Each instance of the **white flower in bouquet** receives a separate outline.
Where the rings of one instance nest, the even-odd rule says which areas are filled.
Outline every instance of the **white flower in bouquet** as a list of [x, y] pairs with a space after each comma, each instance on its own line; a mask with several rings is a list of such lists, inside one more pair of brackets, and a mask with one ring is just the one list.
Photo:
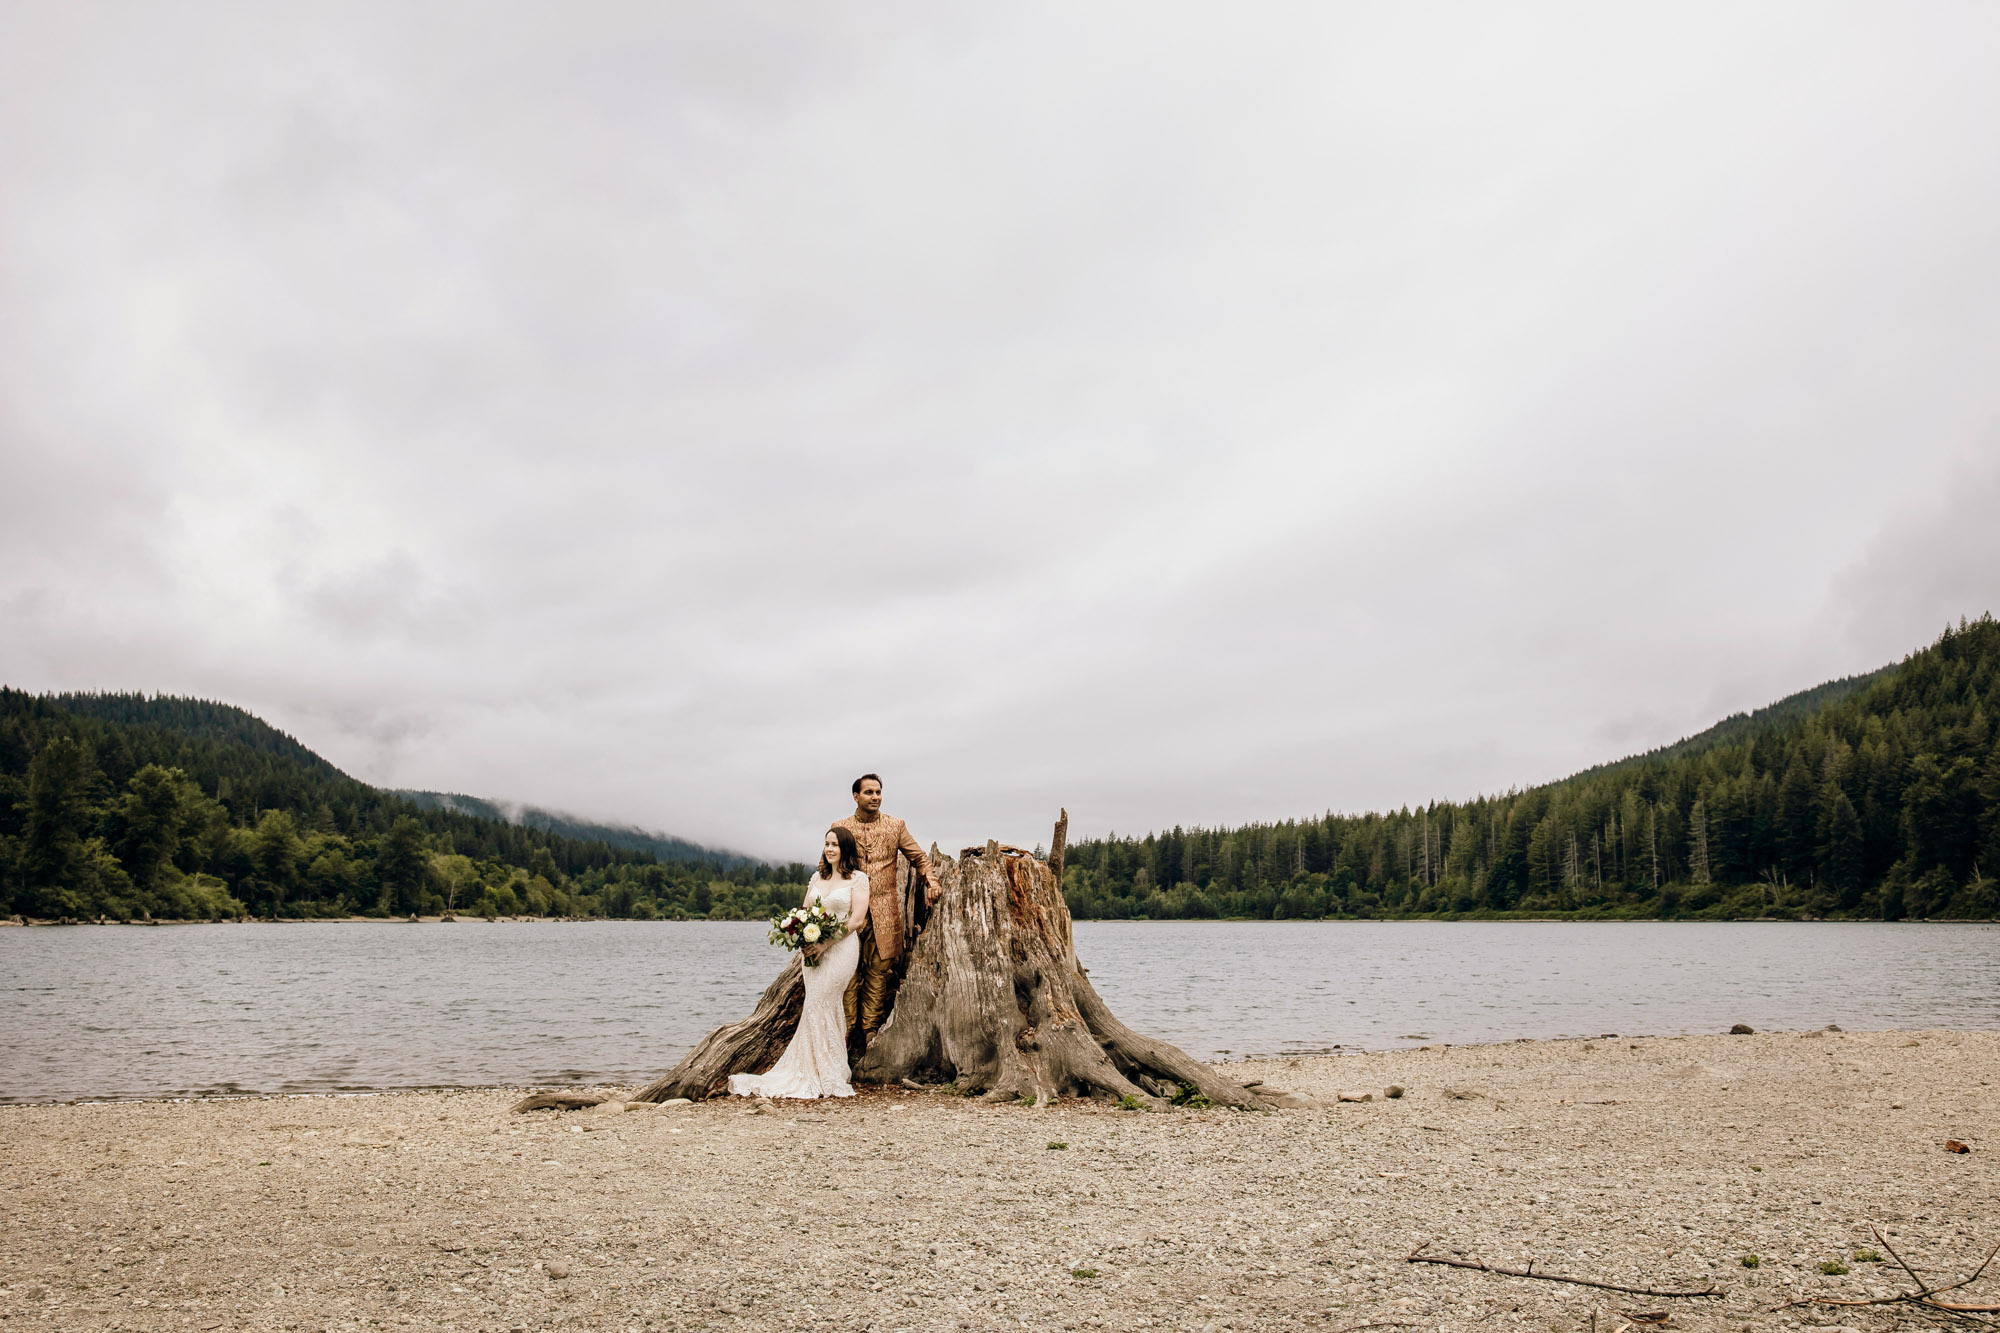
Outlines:
[[817, 942], [822, 934], [817, 924], [807, 924], [802, 932], [805, 939], [808, 943]]

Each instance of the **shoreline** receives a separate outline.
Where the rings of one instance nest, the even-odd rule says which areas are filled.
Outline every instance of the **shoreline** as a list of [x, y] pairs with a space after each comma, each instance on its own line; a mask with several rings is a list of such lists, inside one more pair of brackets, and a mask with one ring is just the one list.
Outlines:
[[[0, 1107], [0, 1178], [12, 1223], [0, 1253], [0, 1328], [165, 1330], [649, 1328], [988, 1329], [1337, 1328], [1384, 1321], [1423, 1329], [1620, 1327], [1632, 1311], [1671, 1308], [1674, 1328], [1908, 1327], [1907, 1308], [1774, 1309], [1811, 1291], [1862, 1299], [1908, 1285], [1891, 1264], [1872, 1262], [1871, 1224], [1923, 1272], [1965, 1275], [2000, 1235], [2000, 1188], [1989, 1154], [2000, 1149], [2000, 1033], [1929, 1029], [1527, 1041], [1233, 1061], [1215, 1068], [1298, 1095], [1303, 1106], [1262, 1114], [1210, 1109], [1145, 1114], [1074, 1101], [1035, 1110], [900, 1088], [864, 1088], [856, 1099], [509, 1114], [517, 1088]], [[1720, 1297], [1673, 1302], [1405, 1261], [1415, 1245], [1435, 1236], [1432, 1252], [1637, 1286], [1723, 1287]], [[2000, 1302], [2000, 1276], [1990, 1272], [1965, 1298]]]
[[[1273, 1065], [1295, 1065], [1301, 1061], [1340, 1061], [1438, 1051], [1481, 1052], [1608, 1042], [1688, 1041], [1717, 1036], [1733, 1041], [1747, 1035], [1770, 1038], [1813, 1038], [1831, 1035], [1858, 1037], [1892, 1037], [1915, 1033], [1967, 1036], [2000, 1034], [2000, 1028], [1867, 1029], [1830, 1026], [1808, 1029], [1756, 1029], [1747, 1034], [1686, 1032], [1567, 1035], [1459, 1042], [1412, 1038], [1426, 1044], [1376, 1047], [1333, 1047], [1306, 1051], [1248, 1053], [1198, 1062], [1225, 1073], [1239, 1069], [1259, 1071]], [[0, 1112], [35, 1107], [136, 1107], [351, 1099], [444, 1094], [489, 1094], [517, 1099], [534, 1093], [559, 1092], [618, 1095], [642, 1085], [658, 1072], [638, 1075], [635, 1082], [611, 1077], [570, 1082], [501, 1082], [466, 1084], [421, 1084], [321, 1091], [196, 1093], [122, 1096], [92, 1094], [52, 1100], [0, 1100]], [[896, 1093], [895, 1085], [856, 1084], [857, 1088]]]

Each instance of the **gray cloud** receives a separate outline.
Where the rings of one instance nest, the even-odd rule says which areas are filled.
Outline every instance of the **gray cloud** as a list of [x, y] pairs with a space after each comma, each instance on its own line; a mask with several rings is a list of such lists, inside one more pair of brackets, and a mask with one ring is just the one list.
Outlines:
[[1928, 640], [1967, 615], [1989, 610], [2000, 615], [2000, 450], [1990, 446], [1980, 455], [1956, 463], [1936, 498], [1897, 517], [1880, 531], [1838, 577], [1837, 624], [1861, 651], [1892, 659]]
[[174, 689], [244, 703], [374, 782], [450, 788], [635, 821], [768, 854], [797, 854], [863, 766], [890, 774], [893, 802], [927, 838], [1035, 840], [1060, 803], [1089, 831], [1375, 807], [1543, 780], [1909, 650], [1945, 620], [2000, 603], [1990, 538], [2000, 342], [1998, 17], [1972, 5], [1384, 10], [1306, 7], [1226, 22], [1199, 8], [877, 8], [846, 15], [752, 6], [129, 8], [28, 4], [0, 15], [0, 676], [21, 687]]

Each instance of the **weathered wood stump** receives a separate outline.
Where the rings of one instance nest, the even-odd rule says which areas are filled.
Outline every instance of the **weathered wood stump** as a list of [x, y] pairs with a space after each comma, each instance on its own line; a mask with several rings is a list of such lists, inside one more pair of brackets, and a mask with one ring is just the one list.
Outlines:
[[[1061, 1096], [1132, 1097], [1153, 1110], [1194, 1094], [1220, 1105], [1264, 1110], [1268, 1103], [1168, 1044], [1133, 1032], [1110, 1013], [1076, 958], [1068, 910], [1051, 866], [1020, 850], [991, 842], [950, 859], [931, 852], [943, 893], [908, 952], [908, 966], [889, 1018], [853, 1069], [857, 1082], [948, 1084], [991, 1100], [1028, 1099], [1039, 1105]], [[635, 1095], [635, 1101], [659, 1102], [679, 1096], [699, 1100], [725, 1091], [729, 1074], [763, 1072], [776, 1062], [796, 1027], [803, 1004], [802, 966], [795, 957], [765, 992], [749, 1017], [709, 1033], [677, 1067]], [[1051, 859], [1060, 858], [1066, 819], [1058, 825]]]

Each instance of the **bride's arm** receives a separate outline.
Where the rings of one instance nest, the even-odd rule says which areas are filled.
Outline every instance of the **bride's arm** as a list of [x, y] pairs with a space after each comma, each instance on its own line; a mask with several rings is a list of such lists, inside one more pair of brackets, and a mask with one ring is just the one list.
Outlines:
[[849, 917], [847, 923], [847, 929], [850, 934], [859, 932], [867, 922], [870, 899], [869, 881], [866, 876], [857, 876], [861, 882], [853, 891]]

